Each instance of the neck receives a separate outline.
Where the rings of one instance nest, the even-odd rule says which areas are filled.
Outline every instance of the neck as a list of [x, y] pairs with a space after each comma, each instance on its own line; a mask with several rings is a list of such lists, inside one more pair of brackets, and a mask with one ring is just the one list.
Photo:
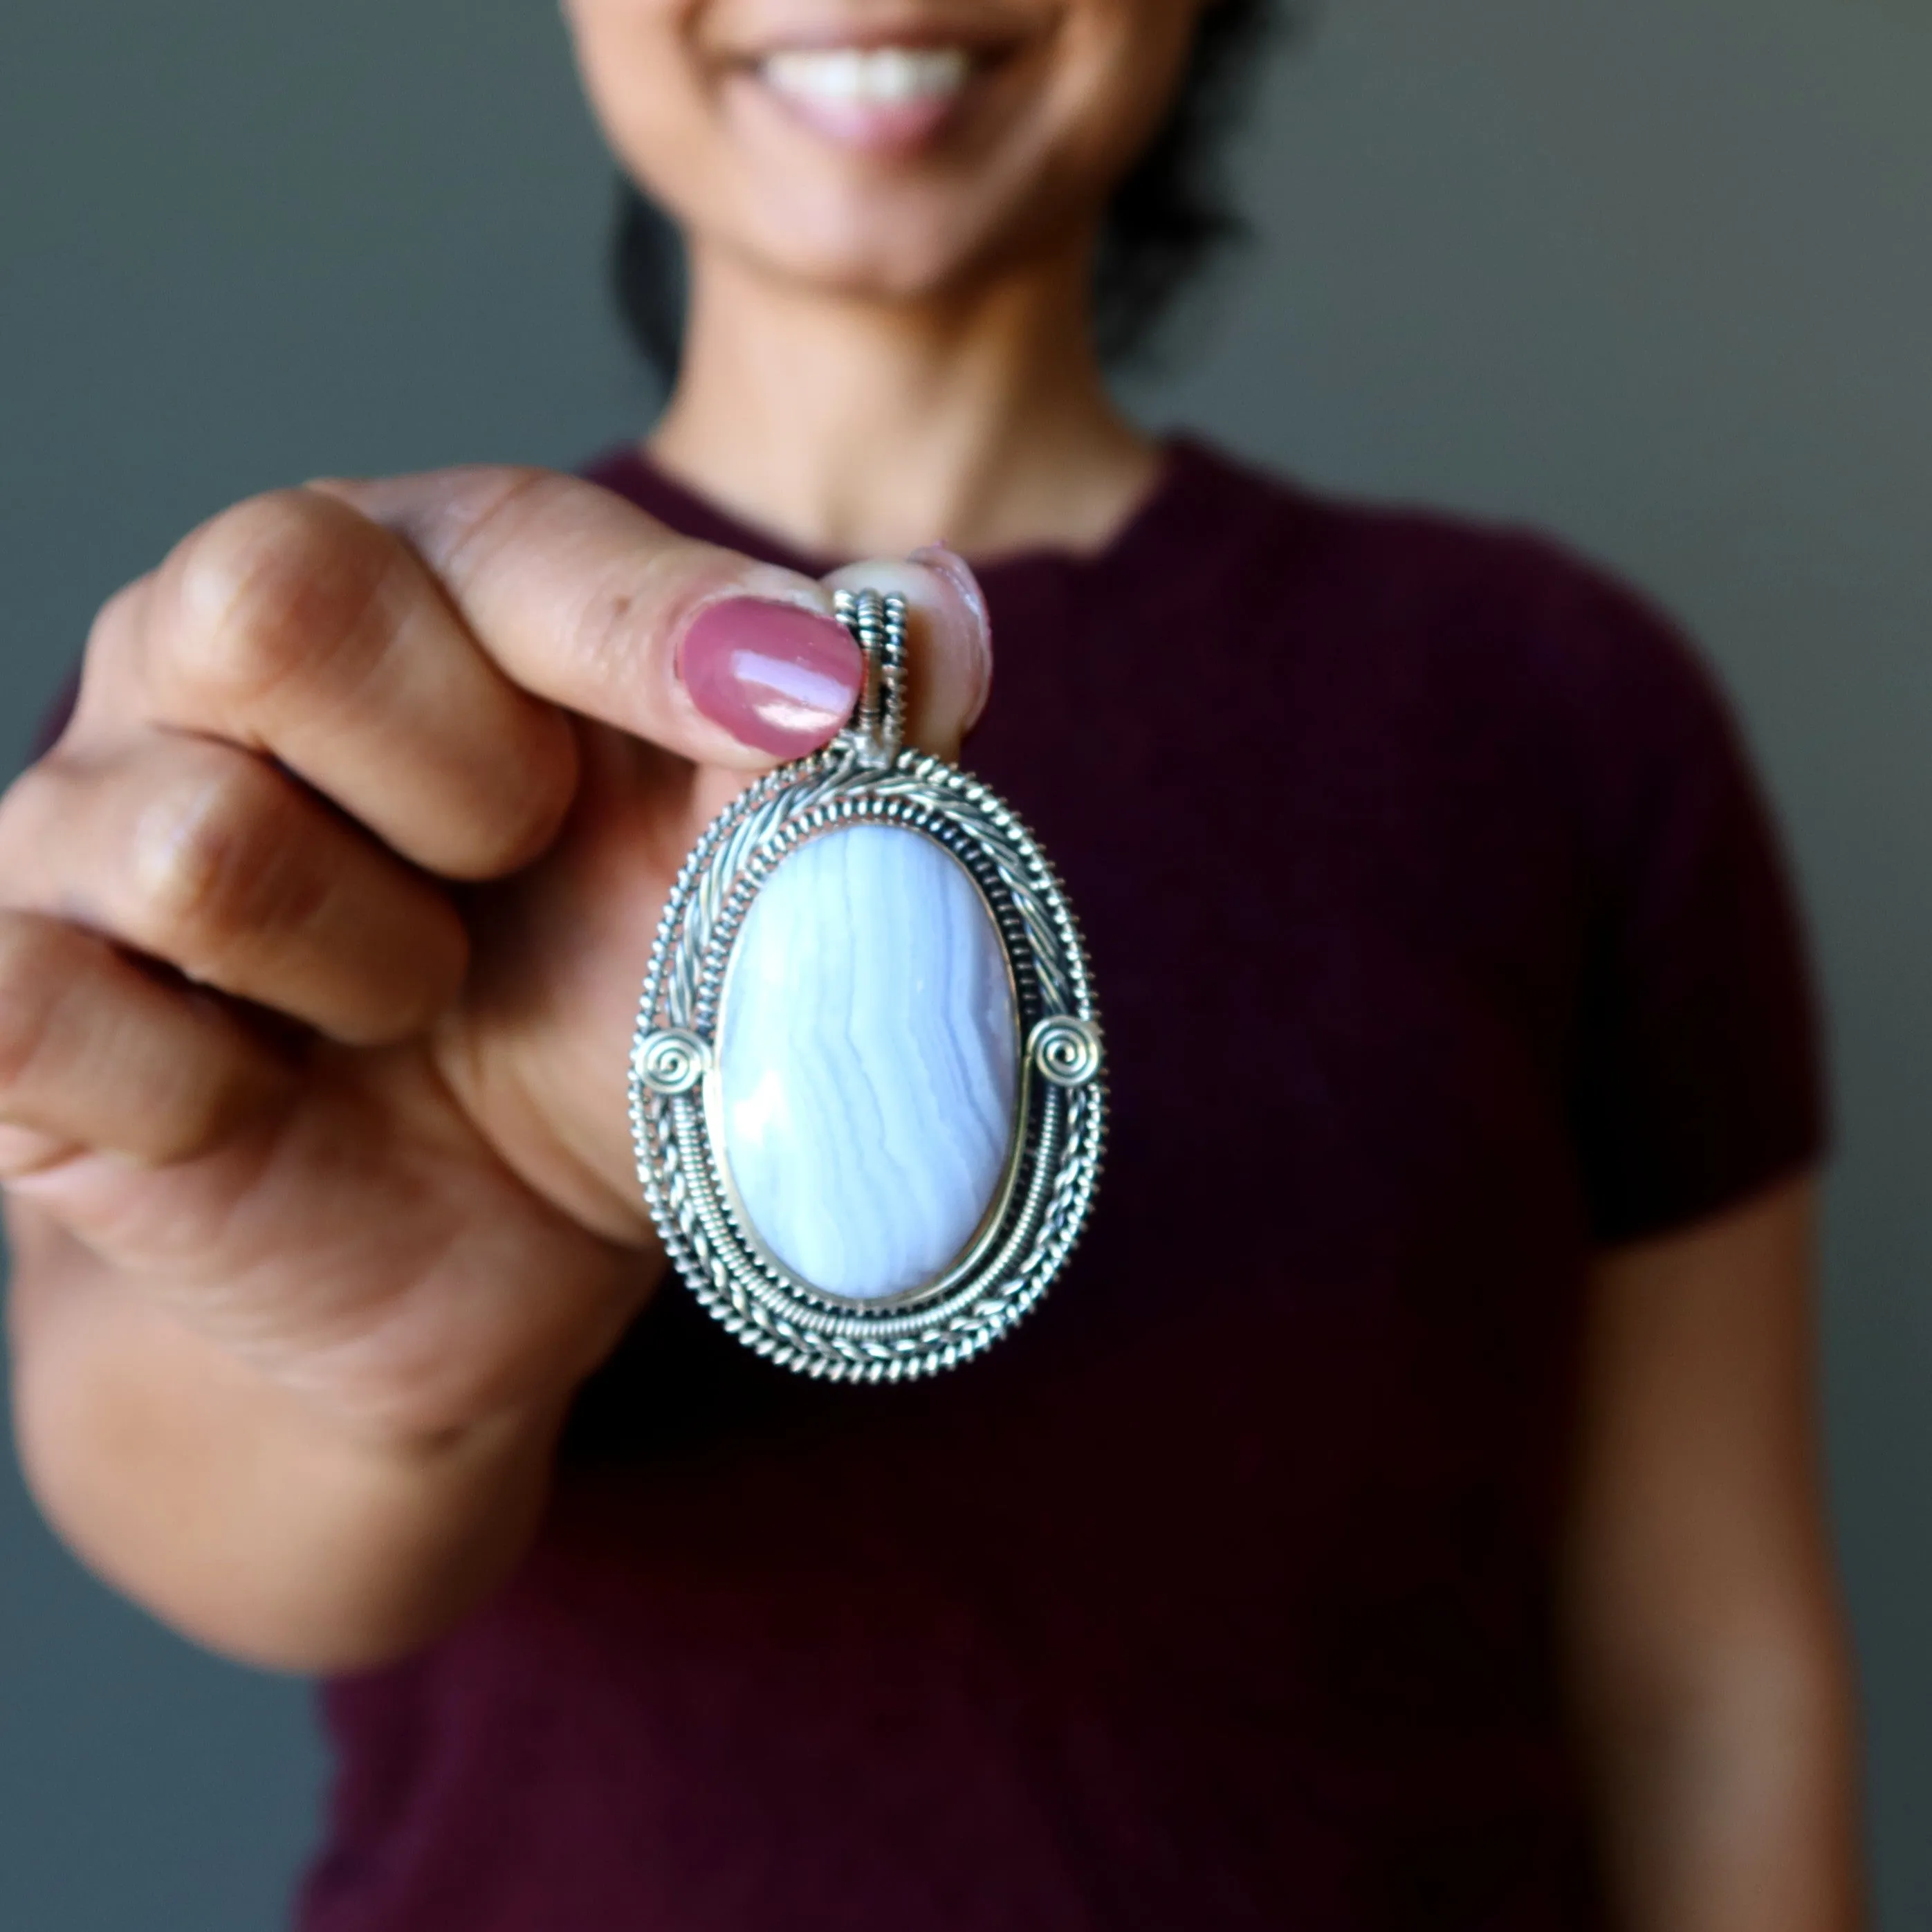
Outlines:
[[1087, 332], [1084, 259], [1028, 266], [989, 286], [943, 302], [887, 303], [787, 284], [703, 249], [694, 250], [690, 322], [678, 386], [649, 444], [654, 460], [729, 512], [812, 553], [848, 556], [897, 554], [938, 540], [981, 556], [1043, 546], [1089, 552], [1105, 545], [1150, 488], [1159, 460], [1155, 447], [1120, 413], [1108, 396]]

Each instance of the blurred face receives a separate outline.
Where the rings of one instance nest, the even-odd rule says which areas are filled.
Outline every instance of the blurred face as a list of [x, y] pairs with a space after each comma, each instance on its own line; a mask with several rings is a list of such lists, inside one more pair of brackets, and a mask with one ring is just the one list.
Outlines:
[[944, 293], [1012, 262], [1083, 244], [1114, 185], [1158, 122], [1182, 72], [1200, 0], [566, 0], [588, 91], [621, 161], [704, 248], [729, 251], [751, 267], [830, 289], [896, 299]]

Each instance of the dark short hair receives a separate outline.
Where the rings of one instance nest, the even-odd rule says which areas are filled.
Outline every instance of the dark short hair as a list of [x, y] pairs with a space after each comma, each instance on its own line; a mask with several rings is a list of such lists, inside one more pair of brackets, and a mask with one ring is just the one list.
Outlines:
[[[1216, 256], [1246, 236], [1246, 224], [1232, 200], [1226, 176], [1225, 144], [1246, 105], [1266, 43], [1282, 24], [1282, 0], [1216, 0], [1203, 14], [1186, 73], [1168, 116], [1114, 191], [1106, 210], [1096, 263], [1094, 292], [1096, 347], [1110, 366], [1145, 357], [1178, 298]], [[681, 351], [687, 290], [682, 240], [674, 224], [634, 183], [622, 181], [611, 265], [617, 302], [631, 336], [652, 369], [668, 383], [675, 374]]]

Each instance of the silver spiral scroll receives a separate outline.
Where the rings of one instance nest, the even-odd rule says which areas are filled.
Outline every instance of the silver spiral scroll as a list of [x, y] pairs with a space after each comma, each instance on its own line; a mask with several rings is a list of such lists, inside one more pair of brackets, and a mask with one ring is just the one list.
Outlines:
[[684, 1029], [668, 1028], [640, 1035], [633, 1046], [632, 1077], [653, 1094], [669, 1097], [690, 1091], [700, 1084], [710, 1064], [710, 1052], [705, 1042], [696, 1034]]
[[[1101, 1164], [1106, 1114], [1102, 1042], [1085, 953], [1072, 910], [1046, 856], [1010, 806], [956, 766], [898, 743], [904, 718], [904, 604], [864, 591], [839, 600], [839, 614], [867, 656], [866, 698], [832, 747], [760, 778], [713, 821], [688, 858], [664, 910], [642, 995], [631, 1062], [630, 1112], [640, 1183], [669, 1257], [704, 1305], [739, 1340], [773, 1362], [820, 1378], [880, 1382], [926, 1376], [970, 1360], [1010, 1330], [1039, 1300], [1068, 1259], [1089, 1214]], [[718, 1127], [716, 1029], [730, 955], [753, 900], [779, 863], [808, 838], [865, 822], [896, 826], [932, 837], [970, 874], [986, 900], [1006, 950], [1022, 1024], [1018, 1128], [1004, 1190], [975, 1242], [943, 1276], [902, 1296], [864, 1304], [827, 1294], [791, 1274], [766, 1247], [737, 1204]]]
[[1098, 1028], [1090, 1021], [1064, 1014], [1042, 1020], [1034, 1030], [1028, 1048], [1032, 1060], [1042, 1078], [1062, 1088], [1078, 1088], [1088, 1084], [1097, 1076], [1102, 1066], [1102, 1050]]

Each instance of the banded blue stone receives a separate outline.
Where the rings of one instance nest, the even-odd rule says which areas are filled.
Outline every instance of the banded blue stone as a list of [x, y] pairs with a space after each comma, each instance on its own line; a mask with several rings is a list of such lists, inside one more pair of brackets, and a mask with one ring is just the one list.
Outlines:
[[718, 1035], [723, 1151], [739, 1199], [763, 1244], [796, 1276], [824, 1292], [873, 1301], [920, 1286], [944, 1274], [970, 1244], [1000, 1191], [1013, 1145], [1021, 1051], [1017, 1014], [1004, 946], [986, 902], [968, 872], [934, 840], [912, 829], [872, 824], [844, 826], [813, 838], [782, 860], [753, 902], [734, 949]]

